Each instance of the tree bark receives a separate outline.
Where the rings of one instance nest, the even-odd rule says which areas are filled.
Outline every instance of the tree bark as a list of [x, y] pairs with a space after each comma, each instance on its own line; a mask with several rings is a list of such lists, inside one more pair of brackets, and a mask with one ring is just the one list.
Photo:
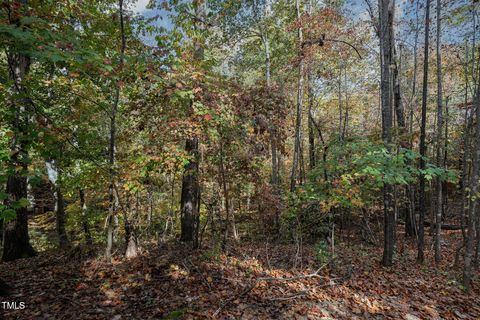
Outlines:
[[227, 246], [229, 226], [231, 225], [230, 216], [231, 218], [231, 210], [229, 193], [229, 189], [227, 185], [226, 176], [226, 169], [224, 163], [224, 159], [223, 142], [219, 142], [221, 143], [220, 148], [220, 177], [223, 191], [224, 199], [224, 207], [226, 212], [226, 216], [224, 226], [222, 244], [222, 250], [226, 250], [226, 246]]
[[313, 121], [312, 117], [313, 111], [312, 112], [314, 102], [313, 85], [313, 77], [311, 67], [310, 65], [307, 72], [308, 81], [307, 79], [308, 85], [308, 130], [309, 152], [309, 170], [313, 170], [316, 164], [316, 154], [315, 138]]
[[477, 90], [475, 99], [476, 115], [476, 137], [475, 142], [473, 145], [474, 149], [472, 159], [472, 176], [470, 180], [469, 204], [468, 217], [468, 228], [466, 242], [465, 258], [464, 263], [463, 282], [466, 290], [469, 290], [471, 286], [472, 263], [476, 231], [476, 216], [477, 214], [476, 209], [478, 200], [475, 198], [479, 190], [480, 168], [479, 159], [480, 161], [480, 103], [479, 99], [480, 91], [477, 83]]
[[[10, 106], [15, 115], [12, 124], [14, 135], [10, 145], [11, 159], [9, 165], [9, 175], [7, 181], [6, 192], [10, 197], [4, 202], [7, 206], [22, 199], [27, 199], [27, 177], [24, 173], [28, 172], [28, 152], [23, 141], [29, 130], [29, 117], [27, 112], [28, 98], [13, 98]], [[24, 206], [15, 209], [15, 218], [9, 221], [4, 221], [3, 240], [3, 251], [2, 260], [7, 261], [34, 256], [35, 252], [29, 241], [27, 208]], [[29, 71], [31, 62], [30, 57], [24, 54], [18, 53], [13, 50], [7, 55], [9, 72], [9, 77], [13, 82], [12, 92], [16, 94], [22, 95], [26, 94], [23, 84], [25, 78]], [[11, 19], [10, 24], [19, 25], [21, 16], [20, 11], [27, 7], [28, 2], [25, 0], [19, 2], [20, 4], [18, 15]]]
[[[429, 53], [428, 51], [429, 47], [430, 13], [430, 0], [427, 0], [426, 4], [425, 25], [424, 61], [423, 78], [422, 103], [421, 120], [420, 147], [420, 170], [425, 170], [426, 162], [425, 164], [426, 150], [426, 120], [428, 89], [428, 75]], [[426, 183], [424, 174], [420, 174], [419, 181], [419, 204], [420, 210], [419, 214], [418, 237], [418, 247], [417, 262], [422, 263], [424, 262], [424, 224], [426, 212], [425, 183]]]
[[[313, 78], [312, 67], [313, 61], [310, 61], [307, 68], [307, 77], [308, 111], [308, 131], [309, 153], [309, 169], [313, 170], [316, 164], [316, 154], [315, 138], [312, 115], [313, 115], [314, 94], [313, 89], [313, 83], [314, 79]], [[312, 0], [308, 0], [308, 15], [310, 16], [312, 15], [313, 7]]]
[[[415, 106], [417, 101], [416, 97], [417, 79], [418, 60], [417, 56], [418, 48], [419, 24], [419, 17], [418, 12], [419, 6], [419, 2], [417, 2], [415, 14], [416, 18], [414, 45], [413, 53], [414, 65], [412, 84], [412, 88], [411, 97], [409, 101], [409, 131], [410, 139], [409, 144], [412, 149], [413, 147], [413, 132], [414, 110], [414, 104]], [[408, 215], [406, 216], [405, 231], [406, 235], [411, 237], [413, 236], [418, 237], [417, 230], [415, 212], [415, 186], [410, 184], [407, 188], [408, 190], [408, 203], [409, 201]], [[409, 166], [411, 163], [409, 159]]]
[[[291, 174], [290, 181], [290, 191], [294, 192], [296, 188], [296, 174], [297, 168], [299, 164], [300, 159], [301, 139], [302, 115], [303, 102], [304, 78], [304, 64], [303, 53], [299, 51], [299, 73], [297, 93], [296, 115], [295, 134], [294, 151]], [[303, 31], [302, 27], [298, 27], [298, 36], [299, 50], [301, 50], [301, 45], [303, 42]], [[296, 0], [296, 12], [298, 21], [301, 17], [300, 6], [300, 0]]]
[[181, 214], [181, 241], [187, 242], [191, 242], [194, 240], [195, 228], [195, 219], [198, 214], [197, 209], [197, 200], [199, 195], [198, 172], [199, 163], [198, 162], [198, 138], [194, 137], [187, 140], [185, 149], [191, 157], [191, 159], [185, 167], [182, 181], [181, 204], [180, 208]]
[[474, 105], [476, 118], [475, 129], [475, 139], [473, 144], [472, 161], [472, 172], [470, 182], [470, 184], [468, 218], [468, 227], [466, 241], [466, 245], [464, 261], [463, 279], [463, 283], [467, 291], [469, 291], [471, 287], [472, 265], [476, 232], [476, 221], [478, 217], [477, 211], [479, 186], [480, 172], [480, 85], [476, 80], [475, 89]]
[[[198, 137], [192, 137], [186, 140], [185, 149], [190, 157], [189, 163], [185, 166], [182, 181], [182, 187], [180, 208], [181, 212], [181, 241], [188, 242], [192, 242], [194, 247], [198, 244], [198, 239], [194, 236], [199, 233], [196, 230], [199, 217], [198, 203], [200, 194], [199, 175], [199, 142]], [[194, 0], [195, 16], [194, 24], [196, 29], [203, 31], [205, 26], [203, 22], [206, 15], [206, 4], [204, 0]], [[194, 57], [197, 62], [204, 60], [204, 49], [202, 43], [197, 39], [194, 44]]]
[[54, 210], [56, 218], [56, 230], [59, 243], [59, 247], [62, 249], [69, 247], [69, 243], [67, 235], [65, 228], [65, 216], [64, 201], [60, 183], [60, 171], [57, 166], [56, 161], [52, 160], [46, 162], [48, 177], [53, 186], [54, 190], [55, 207]]
[[88, 247], [91, 247], [93, 243], [89, 225], [88, 218], [88, 209], [85, 198], [85, 193], [83, 189], [80, 189], [79, 191], [80, 205], [82, 213], [82, 223], [85, 239], [85, 241]]
[[[110, 132], [109, 155], [109, 186], [108, 190], [109, 206], [109, 211], [107, 219], [108, 224], [107, 227], [107, 236], [106, 259], [107, 261], [111, 261], [111, 256], [114, 239], [115, 224], [118, 223], [115, 211], [114, 193], [115, 173], [114, 164], [115, 166], [116, 131], [116, 119], [120, 97], [121, 89], [120, 83], [118, 81], [116, 84], [114, 100], [112, 105], [110, 117]], [[120, 29], [121, 33], [121, 39], [120, 60], [119, 64], [121, 69], [123, 67], [126, 44], [124, 24], [123, 0], [119, 0]]]
[[[379, 0], [379, 7], [380, 36], [381, 58], [381, 94], [382, 116], [382, 138], [386, 149], [390, 152], [392, 139], [391, 133], [393, 122], [392, 105], [394, 88], [393, 77], [390, 67], [393, 62], [393, 58], [394, 34], [393, 30], [394, 10], [394, 0]], [[391, 266], [393, 263], [393, 259], [395, 240], [395, 217], [393, 191], [393, 186], [385, 183], [383, 192], [384, 204], [384, 247], [382, 263], [386, 266]]]
[[341, 140], [344, 141], [347, 133], [348, 128], [349, 114], [349, 98], [348, 94], [347, 75], [347, 70], [345, 65], [344, 72], [344, 98], [345, 104], [344, 117], [344, 121], [342, 130], [341, 135]]
[[[128, 259], [137, 257], [138, 253], [138, 248], [136, 232], [135, 227], [137, 220], [138, 222], [139, 206], [139, 197], [138, 192], [135, 195], [135, 212], [133, 218], [128, 217], [128, 212], [125, 212], [124, 220], [125, 234], [125, 244], [126, 242], [125, 257]], [[129, 202], [128, 208], [129, 206], [129, 212], [131, 212], [131, 207]]]
[[[436, 57], [437, 55], [437, 134], [436, 163], [437, 167], [443, 167], [443, 156], [444, 158], [443, 149], [443, 104], [442, 79], [441, 32], [441, 0], [437, 0], [436, 4], [437, 26]], [[438, 264], [441, 260], [440, 244], [443, 203], [442, 178], [438, 177], [437, 176], [436, 183], [437, 202], [436, 209], [435, 222], [436, 226], [435, 233], [435, 262]]]

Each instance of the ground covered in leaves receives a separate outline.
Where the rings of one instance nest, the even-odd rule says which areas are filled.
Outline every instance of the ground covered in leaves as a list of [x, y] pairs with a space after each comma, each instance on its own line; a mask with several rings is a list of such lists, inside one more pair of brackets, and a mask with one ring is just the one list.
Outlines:
[[466, 295], [458, 281], [460, 272], [452, 267], [455, 247], [460, 235], [451, 231], [445, 238], [443, 244], [444, 260], [438, 268], [431, 265], [433, 252], [427, 250], [427, 263], [422, 266], [415, 264], [415, 247], [400, 245], [395, 265], [389, 268], [380, 266], [381, 250], [368, 246], [343, 244], [337, 247], [338, 256], [333, 266], [323, 266], [316, 260], [313, 247], [304, 247], [300, 255], [294, 245], [259, 245], [245, 244], [233, 246], [226, 255], [211, 249], [192, 251], [182, 244], [171, 243], [145, 251], [141, 257], [129, 261], [118, 258], [111, 264], [107, 264], [99, 257], [91, 257], [78, 248], [61, 254], [44, 252], [33, 258], [0, 264], [0, 278], [15, 287], [11, 296], [2, 299], [8, 301], [25, 302], [25, 310], [0, 310], [6, 319], [191, 319], [207, 318], [228, 319], [459, 319], [480, 319], [479, 286], [475, 284], [473, 292]]

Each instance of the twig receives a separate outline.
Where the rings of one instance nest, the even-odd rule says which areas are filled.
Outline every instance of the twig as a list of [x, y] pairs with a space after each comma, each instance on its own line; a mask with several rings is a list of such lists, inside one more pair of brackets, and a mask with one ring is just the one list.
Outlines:
[[308, 291], [301, 291], [301, 292], [291, 295], [280, 297], [269, 298], [270, 301], [284, 301], [298, 298], [306, 296], [308, 293]]
[[307, 45], [310, 46], [316, 44], [320, 45], [318, 46], [323, 46], [325, 41], [326, 43], [327, 41], [331, 42], [340, 43], [347, 45], [353, 49], [356, 53], [358, 55], [359, 59], [363, 59], [358, 49], [352, 44], [344, 40], [336, 39], [329, 39], [325, 38], [325, 35], [322, 35], [319, 39], [311, 41], [304, 41], [302, 44], [302, 48]]
[[257, 279], [257, 281], [292, 281], [296, 280], [301, 279], [316, 277], [323, 277], [317, 274], [325, 267], [328, 265], [325, 265], [327, 264], [323, 265], [313, 273], [306, 275], [300, 275], [292, 277], [287, 278], [269, 277], [262, 277]]
[[322, 277], [318, 274], [324, 267], [325, 269], [326, 265], [322, 265], [321, 267], [317, 269], [314, 273], [306, 275], [301, 275], [287, 278], [265, 277], [261, 277], [256, 279], [253, 283], [248, 286], [242, 291], [239, 293], [234, 295], [228, 299], [217, 309], [213, 315], [215, 317], [229, 304], [236, 299], [244, 296], [256, 287], [257, 284], [262, 281], [291, 281], [301, 279], [316, 277]]
[[270, 260], [268, 252], [268, 241], [267, 241], [265, 246], [266, 258], [268, 267], [271, 272], [272, 266], [271, 268]]
[[348, 42], [343, 40], [333, 39], [324, 39], [324, 41], [328, 41], [332, 42], [341, 43], [345, 44], [351, 47], [357, 54], [359, 58], [359, 59], [363, 59], [357, 48], [353, 45]]

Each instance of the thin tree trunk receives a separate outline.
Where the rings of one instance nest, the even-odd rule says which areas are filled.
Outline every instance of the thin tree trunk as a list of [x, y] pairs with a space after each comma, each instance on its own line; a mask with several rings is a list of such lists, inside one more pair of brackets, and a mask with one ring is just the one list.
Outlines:
[[52, 160], [46, 162], [48, 177], [53, 186], [54, 197], [55, 201], [55, 206], [54, 210], [56, 218], [56, 230], [60, 248], [64, 249], [68, 247], [69, 243], [65, 228], [65, 214], [63, 194], [62, 193], [60, 183], [60, 172], [56, 163], [56, 161]]
[[[426, 165], [425, 161], [426, 153], [426, 118], [428, 90], [428, 75], [429, 53], [428, 51], [429, 47], [430, 11], [430, 0], [427, 0], [426, 4], [425, 25], [424, 61], [423, 80], [422, 105], [421, 120], [420, 149], [420, 170], [425, 170]], [[422, 173], [419, 178], [419, 204], [420, 210], [419, 214], [418, 237], [419, 235], [417, 262], [422, 263], [424, 262], [424, 224], [426, 212], [425, 185], [425, 177]]]
[[[449, 123], [449, 109], [448, 105], [449, 101], [449, 96], [447, 96], [445, 100], [445, 111], [444, 122], [445, 126], [444, 135], [444, 147], [443, 164], [446, 171], [448, 168], [448, 145]], [[449, 203], [448, 204], [449, 197], [448, 188], [444, 187], [446, 188], [443, 188], [444, 199], [444, 203], [442, 211], [443, 213], [443, 220], [447, 219], [446, 218], [446, 215], [448, 211], [448, 207]]]
[[340, 72], [338, 80], [338, 89], [339, 109], [339, 121], [338, 136], [340, 140], [342, 139], [342, 135], [343, 129], [342, 131], [343, 115], [343, 104], [342, 85], [342, 73], [343, 65], [340, 65]]
[[345, 66], [344, 73], [344, 77], [345, 105], [344, 119], [344, 123], [341, 134], [341, 139], [343, 142], [347, 133], [348, 128], [349, 112], [349, 108], [348, 101], [349, 103], [347, 80], [347, 71]]
[[150, 188], [149, 186], [147, 195], [148, 201], [148, 208], [147, 223], [147, 227], [149, 234], [151, 231], [153, 214], [153, 191], [151, 187]]
[[[308, 111], [308, 131], [309, 153], [309, 169], [313, 170], [316, 164], [316, 155], [315, 136], [314, 132], [312, 115], [313, 115], [314, 94], [313, 89], [313, 72], [312, 74], [313, 61], [309, 61], [307, 68], [307, 77]], [[307, 4], [308, 15], [311, 17], [313, 10], [312, 0], [309, 0]]]
[[93, 243], [89, 225], [88, 218], [88, 209], [85, 198], [85, 193], [83, 189], [80, 189], [79, 191], [80, 205], [82, 213], [82, 224], [84, 232], [85, 238], [86, 243], [88, 247], [91, 247]]
[[[115, 211], [114, 193], [115, 175], [115, 159], [116, 137], [116, 119], [120, 97], [121, 89], [120, 82], [116, 82], [115, 95], [110, 114], [110, 132], [109, 155], [109, 186], [108, 191], [109, 207], [109, 211], [107, 219], [107, 235], [106, 260], [111, 261], [112, 248], [113, 246], [115, 229], [118, 222]], [[121, 38], [120, 59], [119, 64], [120, 68], [123, 68], [126, 43], [124, 24], [123, 0], [119, 0], [119, 11]]]
[[[394, 48], [394, 56], [393, 60], [394, 60], [393, 76], [394, 86], [394, 105], [396, 118], [396, 122], [398, 126], [400, 135], [400, 139], [403, 139], [403, 134], [404, 136], [406, 126], [405, 117], [404, 107], [402, 103], [401, 86], [401, 82], [400, 75], [402, 64], [402, 50], [397, 57], [396, 52]], [[399, 141], [402, 143], [404, 141]]]
[[[406, 130], [406, 126], [404, 106], [402, 102], [401, 83], [402, 53], [402, 48], [400, 45], [398, 56], [395, 47], [393, 50], [394, 57], [393, 58], [394, 63], [393, 74], [393, 83], [394, 87], [393, 102], [394, 105], [396, 122], [398, 130], [398, 137], [397, 154], [399, 153], [401, 146], [405, 148], [408, 143], [405, 136]], [[408, 197], [409, 189], [409, 185], [404, 186], [394, 186], [395, 212], [395, 221], [397, 221], [400, 210], [402, 216], [405, 217], [405, 221], [411, 223], [409, 217], [409, 204], [406, 198]]]
[[475, 83], [476, 91], [474, 101], [474, 108], [476, 109], [475, 138], [473, 145], [472, 166], [472, 175], [470, 181], [469, 203], [468, 218], [468, 225], [464, 263], [463, 279], [463, 283], [467, 291], [469, 291], [471, 287], [472, 265], [472, 260], [474, 252], [475, 237], [476, 233], [477, 207], [478, 200], [476, 195], [478, 194], [479, 190], [480, 168], [480, 87], [478, 83]]
[[[196, 221], [199, 220], [199, 216], [198, 205], [200, 193], [199, 176], [199, 142], [198, 137], [194, 136], [186, 140], [185, 149], [190, 157], [189, 163], [185, 166], [183, 176], [180, 208], [181, 212], [181, 241], [187, 242], [191, 242], [195, 248], [198, 243], [198, 239], [194, 236], [199, 233], [196, 230], [197, 225]], [[204, 21], [206, 13], [206, 5], [204, 0], [194, 0], [195, 15], [196, 19], [194, 20], [195, 28], [201, 31], [204, 29]], [[204, 49], [200, 40], [196, 40], [194, 44], [194, 59], [199, 62], [204, 59]]]
[[[437, 24], [437, 38], [436, 45], [437, 67], [437, 138], [436, 163], [437, 167], [443, 167], [443, 156], [444, 158], [443, 149], [443, 105], [442, 79], [441, 32], [441, 0], [437, 0], [436, 6]], [[440, 177], [437, 177], [436, 182], [437, 202], [435, 220], [435, 262], [438, 264], [441, 260], [440, 242], [441, 236], [441, 229], [443, 205], [443, 198], [442, 181]]]
[[[277, 130], [275, 121], [272, 119], [271, 125], [269, 131], [270, 135], [271, 155], [271, 180], [272, 192], [277, 198], [279, 202], [280, 200], [279, 163], [280, 151], [278, 148]], [[271, 90], [271, 69], [270, 46], [268, 35], [266, 28], [261, 20], [259, 23], [259, 30], [264, 47], [265, 61], [265, 77], [267, 90]], [[262, 21], [270, 15], [271, 4], [269, 0], [266, 0], [264, 6]], [[279, 219], [281, 214], [278, 210], [275, 212], [274, 223], [274, 228], [278, 233], [279, 229]], [[254, 0], [254, 14], [257, 14], [257, 2]], [[236, 237], [236, 232], [234, 229], [234, 237]], [[234, 219], [233, 214], [233, 208], [232, 211], [232, 219]]]
[[[414, 42], [413, 56], [414, 60], [414, 66], [412, 84], [412, 90], [411, 97], [409, 103], [409, 134], [410, 138], [409, 145], [413, 150], [413, 132], [414, 110], [414, 106], [417, 102], [416, 95], [418, 61], [417, 57], [418, 47], [419, 25], [419, 17], [418, 13], [419, 9], [419, 2], [417, 1], [415, 14], [416, 16], [416, 22]], [[410, 184], [408, 187], [408, 195], [409, 209], [408, 214], [406, 218], [405, 229], [405, 234], [410, 237], [415, 235], [416, 239], [418, 239], [418, 233], [417, 233], [415, 209], [415, 186]], [[410, 159], [408, 164], [411, 164]]]
[[325, 142], [321, 129], [317, 123], [316, 122], [312, 114], [309, 115], [309, 116], [312, 123], [318, 134], [320, 141], [321, 142], [323, 147], [322, 162], [324, 177], [325, 182], [328, 182], [328, 174], [326, 166], [327, 158], [328, 146]]
[[[137, 257], [138, 253], [138, 246], [136, 233], [135, 226], [138, 220], [139, 208], [139, 197], [138, 192], [135, 195], [135, 210], [134, 208], [135, 213], [130, 220], [128, 216], [126, 211], [124, 218], [125, 238], [126, 248], [125, 253], [125, 257], [128, 259]], [[130, 204], [129, 207], [130, 209]]]
[[309, 169], [312, 170], [314, 169], [316, 162], [316, 157], [315, 153], [316, 151], [314, 129], [313, 121], [312, 117], [313, 111], [312, 112], [314, 102], [313, 85], [313, 77], [311, 67], [310, 65], [307, 72], [308, 81], [308, 130], [309, 152]]
[[[380, 44], [382, 56], [381, 75], [381, 93], [382, 115], [382, 138], [386, 149], [390, 152], [392, 139], [391, 133], [393, 121], [393, 100], [394, 88], [393, 77], [390, 68], [393, 62], [393, 58], [394, 34], [393, 30], [394, 10], [394, 1], [390, 0], [380, 0], [379, 5], [380, 35]], [[393, 259], [395, 240], [395, 218], [393, 192], [393, 186], [385, 183], [383, 192], [384, 194], [384, 247], [382, 264], [390, 267], [393, 263]]]
[[[470, 138], [471, 130], [473, 123], [473, 116], [471, 113], [469, 116], [468, 108], [465, 108], [463, 142], [462, 165], [461, 187], [462, 199], [462, 209], [460, 213], [460, 218], [462, 229], [462, 234], [464, 242], [461, 246], [464, 246], [466, 241], [465, 220], [465, 212], [468, 205], [466, 188], [468, 184], [469, 178], [469, 163], [468, 159], [470, 158]], [[465, 65], [465, 94], [464, 99], [465, 106], [467, 106], [468, 102], [468, 50], [466, 50]]]
[[[290, 191], [294, 192], [296, 188], [296, 173], [300, 158], [301, 140], [302, 116], [303, 99], [304, 75], [304, 64], [303, 53], [299, 52], [300, 59], [298, 72], [299, 71], [296, 111], [295, 139], [294, 146], [294, 151], [292, 167], [290, 181]], [[301, 50], [301, 45], [303, 42], [303, 31], [302, 27], [298, 27], [298, 36], [299, 50]], [[298, 21], [301, 17], [300, 6], [300, 0], [296, 0], [296, 12]]]
[[223, 142], [219, 142], [221, 143], [220, 148], [220, 172], [225, 203], [224, 207], [226, 212], [226, 214], [223, 237], [222, 244], [222, 250], [226, 250], [227, 243], [228, 237], [228, 233], [230, 222], [231, 211], [230, 204], [229, 189], [227, 185], [224, 161]]

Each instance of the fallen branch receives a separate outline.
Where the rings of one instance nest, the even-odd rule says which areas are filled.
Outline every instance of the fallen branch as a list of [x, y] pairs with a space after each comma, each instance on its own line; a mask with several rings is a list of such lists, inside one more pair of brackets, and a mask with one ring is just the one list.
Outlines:
[[261, 277], [256, 279], [253, 283], [248, 286], [242, 291], [234, 295], [228, 299], [217, 309], [213, 315], [215, 317], [229, 304], [236, 299], [244, 296], [256, 287], [259, 282], [264, 281], [292, 281], [300, 279], [310, 278], [317, 277], [323, 277], [318, 274], [321, 270], [328, 265], [323, 265], [313, 273], [306, 275], [301, 275], [287, 278], [267, 277]]
[[308, 293], [308, 291], [300, 291], [302, 292], [298, 292], [298, 293], [286, 296], [280, 297], [269, 298], [270, 301], [285, 301], [294, 299], [303, 297], [307, 295]]
[[292, 277], [285, 278], [271, 277], [262, 277], [257, 279], [257, 281], [292, 281], [296, 280], [301, 279], [316, 277], [323, 277], [318, 274], [326, 265], [323, 265], [313, 273], [312, 274], [304, 275], [300, 275]]

